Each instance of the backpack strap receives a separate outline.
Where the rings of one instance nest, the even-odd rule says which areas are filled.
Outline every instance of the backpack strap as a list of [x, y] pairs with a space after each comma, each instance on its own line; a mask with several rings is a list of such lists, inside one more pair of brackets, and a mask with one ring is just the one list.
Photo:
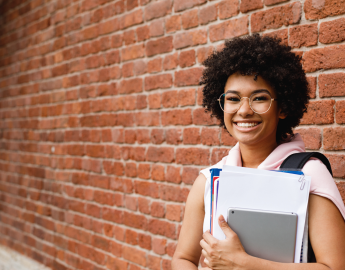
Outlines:
[[284, 169], [302, 169], [307, 161], [312, 157], [313, 157], [317, 158], [323, 162], [332, 176], [333, 178], [333, 175], [330, 163], [328, 159], [322, 154], [318, 152], [300, 152], [302, 153], [298, 153], [292, 154], [286, 158], [279, 168]]
[[[330, 163], [328, 159], [322, 154], [318, 152], [300, 152], [302, 153], [298, 153], [292, 154], [286, 158], [283, 162], [280, 167], [280, 169], [302, 169], [307, 161], [312, 157], [313, 157], [317, 158], [323, 162], [332, 176], [333, 178], [333, 175]], [[315, 255], [308, 236], [308, 250], [307, 259], [308, 263], [312, 263], [316, 262], [316, 260]]]

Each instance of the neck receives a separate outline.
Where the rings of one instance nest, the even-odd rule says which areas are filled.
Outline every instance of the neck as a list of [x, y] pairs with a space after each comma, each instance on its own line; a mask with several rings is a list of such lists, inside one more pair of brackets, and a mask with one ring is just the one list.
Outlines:
[[276, 141], [275, 140], [268, 144], [251, 145], [247, 145], [241, 144], [239, 145], [241, 153], [242, 163], [242, 167], [255, 168], [257, 168], [271, 153], [278, 145]]

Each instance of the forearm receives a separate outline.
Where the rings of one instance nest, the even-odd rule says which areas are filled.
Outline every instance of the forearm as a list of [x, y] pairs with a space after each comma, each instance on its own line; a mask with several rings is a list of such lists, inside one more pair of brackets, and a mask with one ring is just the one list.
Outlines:
[[245, 261], [245, 265], [244, 269], [249, 270], [329, 270], [332, 269], [323, 264], [319, 263], [280, 263], [266, 260], [254, 257], [248, 255], [247, 259]]
[[182, 270], [180, 269], [189, 270], [197, 270], [198, 268], [195, 264], [190, 261], [189, 261], [185, 259], [177, 258], [173, 258], [172, 260], [171, 267], [172, 265], [172, 270]]

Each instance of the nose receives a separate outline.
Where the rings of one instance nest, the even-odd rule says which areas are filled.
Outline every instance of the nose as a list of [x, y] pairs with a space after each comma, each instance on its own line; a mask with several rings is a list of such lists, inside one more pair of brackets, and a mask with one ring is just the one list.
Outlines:
[[237, 113], [243, 117], [245, 117], [249, 115], [253, 115], [254, 113], [250, 106], [249, 102], [249, 98], [247, 97], [242, 97], [240, 105], [240, 107], [237, 112]]

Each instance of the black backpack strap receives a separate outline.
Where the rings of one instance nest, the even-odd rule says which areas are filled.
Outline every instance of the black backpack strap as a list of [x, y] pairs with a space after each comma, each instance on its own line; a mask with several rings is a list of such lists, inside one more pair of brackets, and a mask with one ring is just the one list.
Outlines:
[[300, 152], [302, 153], [298, 153], [292, 154], [286, 158], [282, 164], [281, 163], [280, 169], [302, 169], [306, 162], [312, 157], [317, 158], [323, 162], [329, 171], [333, 178], [333, 175], [330, 163], [328, 159], [322, 154], [318, 152]]
[[[298, 153], [292, 154], [286, 158], [282, 164], [281, 163], [280, 169], [302, 169], [307, 161], [312, 157], [317, 158], [323, 162], [332, 176], [333, 178], [333, 175], [330, 163], [328, 159], [322, 154], [318, 152], [300, 152], [302, 153]], [[311, 245], [310, 240], [308, 240], [308, 252], [307, 257], [308, 263], [312, 263], [316, 262], [315, 254]]]

